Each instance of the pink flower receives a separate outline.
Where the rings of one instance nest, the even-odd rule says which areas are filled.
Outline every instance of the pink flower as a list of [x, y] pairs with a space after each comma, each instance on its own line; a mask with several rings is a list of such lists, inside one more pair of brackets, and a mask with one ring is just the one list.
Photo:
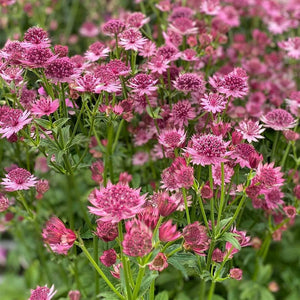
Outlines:
[[26, 49], [24, 56], [24, 58], [20, 61], [22, 64], [31, 68], [42, 68], [46, 67], [46, 66], [57, 58], [57, 56], [53, 54], [49, 48], [45, 48], [39, 45]]
[[89, 46], [88, 50], [85, 53], [85, 58], [89, 61], [94, 62], [100, 59], [100, 58], [104, 58], [108, 56], [108, 54], [110, 51], [104, 44], [98, 41]]
[[[232, 234], [233, 232], [236, 236], [235, 237], [239, 243], [239, 244], [241, 247], [245, 247], [251, 245], [251, 238], [248, 236], [246, 236], [247, 232], [245, 231], [237, 231], [234, 227], [231, 231]], [[234, 254], [238, 253], [239, 251], [238, 249], [234, 248], [232, 244], [226, 241], [225, 248], [227, 252], [231, 251], [229, 255], [229, 258], [232, 258]]]
[[136, 152], [133, 156], [132, 160], [132, 164], [136, 166], [141, 166], [145, 164], [149, 159], [149, 154], [147, 152], [139, 151], [140, 152]]
[[198, 75], [194, 73], [186, 73], [179, 76], [174, 83], [174, 86], [177, 90], [185, 92], [197, 92], [205, 90], [204, 85], [205, 84], [202, 78]]
[[197, 53], [195, 50], [191, 49], [188, 49], [184, 50], [181, 54], [181, 59], [185, 61], [196, 61], [198, 60]]
[[48, 180], [42, 179], [37, 182], [36, 189], [37, 193], [36, 198], [38, 199], [42, 199], [45, 192], [46, 193], [49, 189], [49, 184]]
[[139, 96], [147, 95], [151, 95], [153, 92], [157, 90], [157, 88], [155, 85], [157, 81], [156, 79], [155, 81], [151, 75], [143, 74], [137, 74], [137, 75], [129, 80], [129, 87], [132, 88], [132, 92], [138, 95]]
[[167, 61], [176, 61], [181, 55], [177, 48], [172, 45], [167, 45], [160, 47], [157, 52], [157, 55], [162, 57]]
[[168, 148], [172, 149], [172, 150], [176, 148], [182, 147], [182, 146], [185, 141], [186, 136], [184, 130], [182, 129], [165, 129], [159, 134], [158, 139], [159, 143], [165, 147]]
[[30, 114], [27, 110], [23, 111], [19, 109], [15, 109], [9, 108], [4, 113], [2, 116], [0, 112], [0, 133], [4, 135], [1, 136], [9, 138], [14, 134], [20, 131], [26, 124], [30, 123], [32, 119], [28, 117]]
[[112, 72], [107, 66], [98, 66], [95, 71], [94, 75], [98, 78], [99, 82], [95, 89], [95, 93], [100, 93], [103, 91], [105, 91], [109, 93], [115, 93], [121, 91], [121, 84], [119, 79], [117, 75]]
[[184, 125], [187, 126], [189, 120], [193, 120], [196, 116], [195, 108], [192, 107], [190, 102], [188, 101], [190, 100], [181, 100], [174, 104], [170, 115], [171, 119], [175, 126], [177, 125], [181, 127]]
[[169, 61], [164, 59], [162, 56], [154, 56], [148, 63], [148, 69], [151, 70], [151, 73], [155, 73], [162, 74], [167, 71], [167, 70], [169, 67]]
[[67, 57], [61, 57], [63, 58], [58, 58], [48, 63], [46, 68], [45, 71], [46, 76], [51, 79], [55, 82], [70, 82], [72, 78], [71, 76], [74, 75], [75, 71], [75, 66], [71, 60]]
[[88, 21], [82, 24], [79, 30], [80, 35], [84, 36], [85, 37], [91, 37], [89, 38], [95, 37], [99, 34], [99, 30], [97, 26], [93, 23]]
[[157, 206], [159, 214], [164, 217], [168, 216], [174, 212], [177, 209], [178, 205], [178, 204], [173, 197], [169, 196], [168, 192], [156, 192], [158, 193], [154, 193], [151, 199], [153, 203]]
[[224, 23], [232, 27], [236, 27], [240, 25], [239, 14], [237, 10], [232, 6], [224, 6], [226, 7], [222, 7], [218, 14], [218, 18]]
[[266, 124], [263, 126], [271, 128], [277, 131], [282, 131], [291, 128], [295, 127], [297, 123], [297, 120], [294, 120], [294, 119], [290, 113], [283, 109], [275, 109], [262, 116], [261, 119], [262, 122]]
[[200, 5], [201, 12], [205, 13], [207, 15], [218, 15], [219, 11], [221, 10], [220, 1], [218, 0], [203, 0], [201, 6]]
[[239, 126], [235, 129], [242, 134], [243, 138], [244, 139], [246, 139], [250, 144], [252, 141], [257, 142], [259, 138], [260, 139], [261, 139], [265, 138], [260, 134], [265, 130], [259, 123], [259, 121], [258, 121], [246, 120], [248, 121], [243, 121], [239, 122]]
[[106, 65], [109, 69], [111, 71], [116, 75], [119, 76], [125, 76], [129, 75], [129, 74], [131, 70], [130, 66], [127, 66], [123, 61], [118, 59], [113, 59], [115, 60], [110, 60], [110, 62]]
[[35, 186], [37, 182], [37, 178], [28, 171], [22, 168], [17, 167], [8, 172], [3, 180], [1, 184], [5, 187], [6, 191], [12, 192], [11, 191], [23, 190], [27, 190]]
[[109, 267], [115, 264], [117, 258], [117, 254], [115, 250], [114, 249], [110, 249], [105, 251], [104, 251], [101, 257], [99, 258], [102, 264], [103, 264], [107, 267]]
[[67, 255], [68, 250], [72, 247], [76, 239], [76, 234], [71, 230], [66, 228], [62, 221], [58, 218], [54, 216], [50, 218], [50, 219], [46, 224], [45, 228], [43, 229], [42, 236], [44, 240], [45, 243], [48, 244], [52, 251], [56, 253], [61, 254]]
[[129, 256], [138, 257], [143, 257], [149, 253], [152, 249], [152, 232], [144, 223], [140, 221], [135, 219], [135, 220], [126, 222], [126, 229], [127, 233], [124, 235], [124, 239], [122, 243], [124, 253]]
[[285, 203], [281, 200], [284, 196], [284, 195], [280, 190], [278, 187], [276, 187], [269, 190], [264, 191], [265, 201], [262, 201], [262, 207], [260, 208], [267, 209], [272, 209], [270, 210], [277, 209], [279, 204], [280, 205], [284, 204]]
[[182, 234], [184, 238], [185, 242], [184, 248], [191, 249], [197, 254], [202, 256], [206, 254], [202, 253], [207, 250], [209, 247], [209, 238], [207, 234], [207, 230], [205, 226], [199, 225], [201, 224], [197, 221], [193, 223], [186, 226], [183, 230]]
[[236, 159], [236, 162], [239, 163], [242, 168], [247, 167], [247, 168], [251, 168], [250, 166], [249, 159], [252, 154], [256, 152], [255, 148], [251, 145], [249, 144], [243, 143], [237, 145], [231, 155], [231, 158]]
[[229, 154], [226, 150], [227, 145], [228, 147], [229, 142], [224, 142], [221, 137], [209, 134], [201, 136], [195, 135], [191, 138], [192, 146], [186, 147], [185, 152], [191, 156], [191, 160], [193, 164], [205, 166], [206, 165], [215, 164], [226, 161], [225, 156]]
[[184, 17], [177, 17], [170, 25], [170, 29], [171, 29], [175, 32], [179, 33], [179, 34], [184, 36], [187, 35], [191, 35], [196, 34], [198, 33], [198, 29], [195, 25], [195, 21], [194, 23], [190, 18]]
[[160, 252], [159, 252], [153, 260], [148, 266], [150, 270], [155, 270], [160, 272], [167, 268], [168, 266], [167, 258], [165, 254]]
[[109, 222], [104, 222], [100, 220], [97, 220], [97, 228], [95, 234], [104, 241], [107, 242], [115, 240], [115, 239], [118, 235], [118, 229], [116, 224]]
[[230, 277], [237, 280], [242, 280], [242, 276], [243, 272], [241, 269], [237, 268], [232, 268], [234, 269], [230, 269]]
[[144, 25], [150, 21], [150, 18], [145, 16], [143, 13], [139, 12], [136, 12], [132, 13], [127, 17], [126, 22], [129, 27], [134, 27], [139, 29], [140, 28]]
[[69, 291], [68, 296], [70, 300], [80, 300], [81, 295], [80, 291], [76, 290], [72, 290], [74, 291]]
[[[212, 172], [213, 180], [215, 185], [221, 186], [222, 182], [222, 180], [221, 165], [219, 164], [212, 166]], [[231, 180], [232, 175], [233, 177], [234, 172], [233, 168], [226, 164], [224, 164], [224, 182], [225, 184], [230, 182]]]
[[226, 103], [227, 103], [226, 99], [221, 95], [216, 93], [211, 93], [209, 94], [204, 94], [202, 99], [200, 103], [205, 111], [211, 112], [214, 114], [218, 112], [222, 112], [226, 107]]
[[9, 208], [10, 204], [9, 200], [4, 194], [0, 193], [0, 212], [4, 212], [5, 211]]
[[297, 216], [297, 211], [295, 207], [293, 206], [285, 206], [283, 209], [287, 217], [292, 219], [295, 218], [296, 214]]
[[212, 260], [215, 262], [221, 263], [222, 262], [223, 262], [225, 254], [226, 253], [224, 253], [218, 248], [216, 248], [213, 252], [212, 256]]
[[54, 285], [52, 285], [50, 289], [46, 286], [40, 287], [42, 286], [37, 286], [37, 288], [33, 290], [31, 290], [31, 295], [29, 299], [27, 300], [51, 300], [54, 295], [55, 295], [57, 291], [55, 290], [54, 289]]
[[95, 93], [96, 91], [97, 86], [101, 85], [100, 84], [100, 78], [97, 78], [94, 74], [88, 73], [85, 74], [85, 75], [77, 77], [75, 80], [75, 85], [73, 88], [78, 91], [83, 92]]
[[153, 204], [149, 201], [141, 212], [137, 215], [138, 219], [144, 223], [148, 227], [152, 230], [154, 230], [156, 226], [160, 216], [159, 217], [159, 212], [157, 208], [152, 206]]
[[31, 113], [35, 115], [40, 117], [46, 115], [48, 116], [57, 110], [59, 106], [59, 101], [60, 100], [56, 99], [52, 101], [51, 97], [43, 98], [42, 96], [41, 98], [33, 103], [31, 109]]
[[176, 225], [172, 225], [172, 220], [168, 220], [168, 221], [162, 224], [159, 229], [159, 237], [160, 241], [165, 242], [175, 241], [177, 239], [181, 236], [180, 232], [177, 232], [177, 230]]
[[142, 37], [142, 35], [139, 31], [139, 30], [134, 28], [130, 28], [121, 33], [120, 36], [120, 38], [119, 45], [125, 49], [126, 50], [132, 50], [137, 51], [143, 48], [143, 45], [146, 43], [147, 39]]
[[22, 47], [29, 48], [36, 46], [40, 46], [44, 48], [48, 48], [50, 46], [50, 42], [51, 42], [48, 36], [48, 33], [43, 29], [39, 27], [31, 27], [25, 32], [24, 37], [24, 42], [21, 43]]
[[139, 55], [143, 57], [149, 58], [155, 55], [156, 53], [156, 44], [150, 40], [147, 40], [143, 46], [143, 47], [139, 49]]
[[99, 190], [95, 189], [89, 196], [89, 200], [94, 207], [88, 206], [89, 210], [91, 213], [101, 217], [100, 220], [107, 222], [117, 223], [121, 220], [131, 218], [141, 211], [141, 208], [145, 202], [146, 195], [140, 195], [140, 189], [136, 190], [131, 188], [126, 185], [118, 184], [114, 185], [110, 183], [106, 187]]
[[297, 59], [299, 59], [300, 57], [300, 37], [292, 37], [294, 38], [290, 38], [286, 41], [282, 41], [278, 42], [278, 46], [283, 49], [287, 51], [287, 55], [292, 58]]
[[92, 180], [96, 181], [95, 182], [100, 184], [103, 180], [103, 175], [102, 177], [104, 170], [104, 165], [102, 161], [100, 160], [97, 161], [92, 163], [91, 167], [92, 175]]
[[112, 19], [102, 25], [102, 30], [105, 35], [112, 36], [118, 35], [119, 33], [123, 32], [126, 27], [125, 23], [123, 21], [116, 19]]

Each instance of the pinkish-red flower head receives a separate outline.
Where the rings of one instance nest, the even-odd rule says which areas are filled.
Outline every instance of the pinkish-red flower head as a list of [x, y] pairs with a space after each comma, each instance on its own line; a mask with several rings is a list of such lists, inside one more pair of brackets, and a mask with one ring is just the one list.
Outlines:
[[296, 126], [297, 122], [292, 116], [290, 113], [283, 109], [276, 109], [269, 112], [265, 115], [261, 117], [261, 121], [263, 122], [265, 127], [268, 127], [273, 129], [277, 131], [282, 131]]
[[51, 97], [43, 98], [42, 96], [41, 98], [33, 103], [31, 107], [31, 113], [35, 115], [40, 117], [46, 115], [48, 116], [53, 113], [58, 109], [59, 105], [59, 101], [58, 99], [52, 100]]
[[46, 284], [46, 286], [40, 287], [42, 286], [37, 286], [37, 288], [33, 290], [31, 290], [31, 294], [29, 299], [27, 300], [51, 300], [56, 293], [58, 291], [54, 290], [54, 285], [49, 289]]
[[110, 222], [104, 222], [100, 220], [97, 220], [97, 226], [95, 234], [104, 241], [107, 242], [115, 240], [115, 239], [118, 235], [118, 231], [117, 224], [114, 224]]
[[174, 86], [177, 90], [185, 92], [194, 92], [203, 91], [204, 89], [204, 80], [198, 75], [194, 73], [186, 73], [179, 76], [174, 83]]
[[230, 277], [237, 280], [241, 280], [242, 279], [242, 275], [243, 273], [241, 269], [237, 268], [232, 268], [234, 269], [230, 269]]
[[177, 239], [181, 236], [180, 232], [177, 231], [176, 225], [172, 225], [172, 220], [168, 220], [168, 221], [162, 224], [159, 229], [159, 238], [161, 242], [168, 242], [173, 241]]
[[117, 254], [115, 250], [114, 249], [110, 249], [105, 251], [104, 251], [101, 257], [99, 258], [102, 264], [103, 264], [107, 267], [109, 267], [115, 264], [117, 258]]
[[167, 258], [165, 254], [160, 252], [157, 255], [153, 260], [148, 266], [150, 270], [153, 270], [161, 272], [162, 271], [168, 267], [168, 265]]

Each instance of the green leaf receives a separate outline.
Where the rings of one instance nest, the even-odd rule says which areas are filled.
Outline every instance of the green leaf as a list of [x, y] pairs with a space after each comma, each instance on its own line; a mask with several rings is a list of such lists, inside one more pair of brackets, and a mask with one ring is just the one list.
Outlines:
[[56, 121], [53, 123], [53, 127], [55, 130], [62, 127], [65, 123], [67, 123], [70, 118], [60, 118], [60, 119]]
[[142, 297], [149, 289], [152, 282], [154, 280], [158, 277], [158, 273], [153, 273], [149, 274], [146, 274], [143, 279], [141, 284], [139, 292], [138, 299]]
[[47, 120], [43, 119], [35, 119], [35, 123], [44, 128], [45, 129], [50, 130], [52, 129], [51, 122]]
[[104, 300], [116, 300], [120, 299], [112, 292], [108, 291], [104, 292], [101, 292], [101, 293], [97, 295], [97, 298]]
[[227, 232], [225, 233], [224, 233], [221, 239], [222, 240], [230, 243], [235, 248], [239, 250], [241, 249], [241, 247], [238, 241], [234, 236], [236, 236], [236, 234]]
[[169, 298], [168, 292], [167, 291], [163, 291], [156, 295], [155, 300], [168, 300]]
[[82, 134], [78, 134], [72, 139], [74, 140], [70, 140], [67, 144], [67, 147], [71, 147], [75, 145], [82, 145], [86, 143], [87, 141], [88, 143], [88, 138]]
[[275, 300], [274, 296], [273, 295], [267, 288], [263, 287], [260, 290], [260, 299], [263, 300]]

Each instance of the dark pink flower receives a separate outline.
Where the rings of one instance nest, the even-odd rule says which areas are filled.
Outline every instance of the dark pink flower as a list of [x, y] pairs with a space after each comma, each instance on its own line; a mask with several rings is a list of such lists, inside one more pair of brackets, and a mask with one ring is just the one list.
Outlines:
[[58, 58], [48, 63], [45, 72], [46, 76], [56, 82], [70, 82], [75, 72], [75, 66], [71, 60], [67, 57], [61, 57], [63, 58]]
[[130, 14], [129, 15], [126, 20], [128, 27], [134, 27], [140, 29], [138, 28], [144, 27], [142, 26], [150, 21], [150, 18], [145, 16], [143, 13], [139, 12], [135, 12]]
[[293, 206], [285, 206], [283, 209], [287, 217], [292, 219], [293, 217], [294, 219], [297, 214], [297, 211], [295, 207]]
[[59, 254], [63, 254], [67, 255], [68, 250], [72, 247], [76, 239], [76, 234], [71, 230], [66, 228], [62, 221], [58, 218], [54, 216], [47, 222], [42, 234], [45, 243], [48, 244], [52, 251]]
[[51, 97], [47, 97], [47, 98], [42, 97], [38, 100], [37, 100], [32, 104], [31, 109], [31, 113], [35, 115], [40, 117], [46, 115], [48, 116], [57, 110], [59, 106], [59, 101], [58, 99], [52, 100]]
[[46, 286], [40, 287], [42, 286], [37, 286], [37, 288], [33, 290], [31, 290], [31, 294], [29, 299], [27, 300], [51, 300], [56, 293], [58, 291], [54, 290], [54, 285], [52, 285], [50, 289]]
[[205, 111], [211, 112], [214, 114], [218, 112], [222, 112], [226, 107], [227, 100], [222, 95], [215, 93], [211, 93], [209, 94], [204, 94], [202, 99], [200, 103]]
[[126, 226], [126, 230], [128, 232], [124, 235], [124, 239], [122, 243], [124, 253], [129, 256], [138, 257], [143, 257], [147, 254], [152, 250], [152, 232], [144, 223], [136, 219], [132, 221], [127, 221]]
[[153, 270], [161, 272], [162, 271], [168, 267], [168, 264], [166, 255], [163, 253], [159, 252], [155, 258], [153, 260], [148, 266], [150, 270]]
[[106, 65], [109, 69], [111, 71], [116, 75], [119, 76], [125, 76], [129, 75], [129, 74], [131, 70], [130, 66], [127, 66], [123, 61], [118, 59], [113, 59], [115, 60], [110, 60], [110, 62]]
[[112, 36], [118, 35], [119, 33], [123, 32], [126, 27], [125, 23], [123, 21], [116, 19], [112, 19], [102, 25], [102, 30], [105, 35]]
[[24, 56], [24, 58], [20, 61], [22, 64], [31, 68], [44, 68], [50, 63], [54, 61], [54, 60], [58, 57], [53, 54], [49, 48], [43, 48], [43, 47], [39, 45], [26, 49]]
[[174, 86], [177, 90], [185, 92], [197, 92], [202, 91], [205, 89], [204, 85], [205, 83], [203, 79], [198, 75], [194, 73], [186, 73], [179, 76], [174, 83]]
[[40, 180], [39, 180], [36, 185], [36, 189], [37, 193], [36, 198], [38, 199], [42, 199], [42, 198], [45, 192], [46, 193], [49, 189], [49, 184], [48, 180], [44, 179]]
[[38, 45], [39, 46], [46, 48], [47, 48], [50, 46], [50, 42], [51, 42], [48, 36], [48, 33], [43, 29], [39, 27], [31, 27], [25, 32], [24, 37], [24, 42], [21, 43], [22, 47], [29, 48], [33, 47]]
[[194, 135], [191, 140], [192, 145], [184, 150], [191, 156], [191, 160], [193, 164], [205, 166], [206, 165], [215, 164], [226, 161], [225, 156], [229, 154], [226, 149], [229, 143], [230, 142], [224, 142], [221, 137], [209, 134], [201, 136]]
[[249, 159], [252, 154], [257, 152], [256, 151], [255, 149], [252, 145], [244, 143], [243, 143], [236, 145], [236, 146], [234, 150], [231, 154], [231, 158], [236, 159], [236, 162], [239, 163], [242, 168], [247, 167], [247, 168], [251, 168], [249, 163]]
[[3, 180], [1, 184], [5, 187], [6, 191], [8, 191], [27, 190], [35, 186], [37, 182], [37, 178], [28, 171], [22, 168], [17, 167], [8, 172]]
[[72, 290], [74, 291], [69, 291], [68, 296], [70, 300], [80, 300], [81, 295], [80, 291], [76, 290]]
[[230, 269], [230, 277], [237, 280], [241, 280], [242, 278], [243, 271], [241, 269], [237, 268], [232, 268], [234, 269]]
[[100, 220], [107, 222], [117, 223], [121, 220], [131, 218], [141, 211], [141, 208], [145, 202], [146, 195], [140, 195], [140, 189], [136, 190], [131, 188], [126, 185], [118, 184], [114, 185], [110, 183], [108, 183], [107, 187], [104, 187], [99, 190], [95, 189], [89, 196], [89, 200], [94, 207], [90, 206], [88, 208], [91, 213], [101, 217]]
[[102, 264], [103, 264], [107, 267], [109, 267], [115, 264], [117, 258], [117, 254], [115, 250], [114, 249], [110, 249], [105, 251], [104, 251], [101, 257], [99, 258]]
[[226, 253], [224, 253], [218, 248], [216, 248], [213, 252], [212, 256], [212, 260], [215, 262], [219, 263], [223, 262], [225, 254]]
[[97, 228], [95, 234], [104, 241], [107, 242], [115, 240], [115, 239], [118, 235], [118, 230], [117, 225], [110, 222], [104, 222], [100, 220], [97, 220]]
[[129, 84], [128, 86], [133, 90], [131, 91], [139, 96], [147, 95], [151, 95], [153, 92], [157, 90], [157, 88], [155, 85], [157, 81], [158, 80], [154, 80], [152, 76], [147, 74], [137, 74], [136, 76], [130, 79]]
[[269, 112], [261, 117], [261, 121], [263, 122], [265, 127], [268, 127], [273, 129], [277, 131], [282, 131], [291, 128], [295, 127], [297, 123], [297, 120], [294, 120], [294, 119], [290, 113], [283, 109], [276, 109]]
[[163, 192], [156, 192], [153, 194], [151, 199], [153, 203], [157, 206], [159, 214], [164, 217], [165, 217], [171, 214], [177, 209], [178, 205], [174, 198], [170, 197], [168, 192], [167, 192], [161, 191]]
[[125, 49], [126, 50], [132, 50], [137, 51], [143, 48], [143, 45], [146, 43], [147, 39], [142, 37], [141, 31], [140, 33], [139, 30], [134, 28], [129, 28], [120, 34], [120, 38], [119, 45]]

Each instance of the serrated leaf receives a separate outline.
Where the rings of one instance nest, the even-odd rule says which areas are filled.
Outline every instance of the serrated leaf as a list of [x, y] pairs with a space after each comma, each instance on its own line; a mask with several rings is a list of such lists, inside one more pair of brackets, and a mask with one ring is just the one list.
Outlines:
[[167, 291], [163, 291], [156, 295], [155, 300], [168, 300], [169, 298], [168, 292]]
[[220, 228], [222, 228], [226, 226], [232, 219], [232, 217], [228, 218], [227, 218], [220, 221]]
[[104, 300], [116, 300], [120, 299], [112, 292], [108, 291], [106, 292], [101, 292], [101, 293], [97, 295], [97, 298]]
[[88, 140], [88, 138], [82, 134], [77, 134], [72, 140], [67, 143], [67, 147], [71, 147], [75, 145], [81, 145], [87, 142]]
[[52, 126], [51, 127], [51, 122], [47, 120], [43, 119], [35, 119], [35, 123], [44, 128], [44, 129], [51, 130]]
[[239, 250], [241, 249], [241, 247], [238, 241], [234, 236], [236, 235], [233, 233], [225, 232], [227, 233], [224, 233], [221, 239], [222, 240], [228, 242], [235, 248]]
[[148, 290], [149, 289], [152, 282], [154, 280], [158, 277], [158, 274], [156, 273], [146, 274], [143, 279], [142, 283], [140, 287], [138, 298], [141, 298]]
[[53, 129], [60, 128], [71, 118], [60, 118], [60, 119], [56, 121], [53, 123], [53, 128], [55, 128]]

